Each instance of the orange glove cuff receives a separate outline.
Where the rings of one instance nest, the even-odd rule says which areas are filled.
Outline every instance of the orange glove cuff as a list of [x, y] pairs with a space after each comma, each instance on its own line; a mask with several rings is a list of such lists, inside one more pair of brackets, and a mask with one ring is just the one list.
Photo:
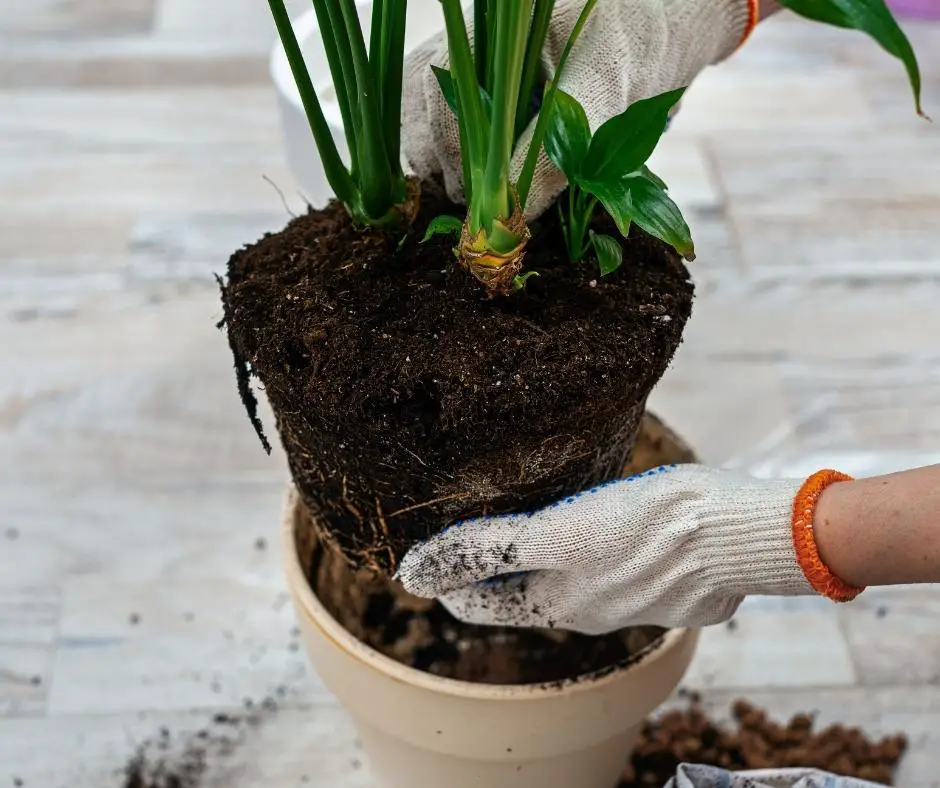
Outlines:
[[818, 593], [836, 602], [848, 602], [857, 596], [865, 589], [851, 586], [836, 576], [822, 560], [819, 555], [814, 532], [814, 519], [817, 502], [824, 490], [831, 484], [844, 481], [853, 481], [852, 477], [834, 470], [820, 470], [806, 480], [795, 497], [792, 518], [792, 535], [798, 563], [810, 585]]
[[747, 0], [748, 6], [748, 18], [744, 32], [738, 44], [739, 49], [748, 39], [759, 21], [760, 13], [759, 0]]

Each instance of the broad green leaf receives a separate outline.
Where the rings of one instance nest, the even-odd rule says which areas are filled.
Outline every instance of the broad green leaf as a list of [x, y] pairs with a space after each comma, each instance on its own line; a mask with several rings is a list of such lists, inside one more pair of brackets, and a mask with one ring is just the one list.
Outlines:
[[797, 14], [813, 20], [844, 28], [854, 29], [868, 34], [889, 53], [901, 60], [906, 70], [911, 85], [918, 114], [923, 115], [921, 104], [921, 77], [915, 53], [907, 37], [894, 18], [884, 0], [780, 0], [781, 4]]
[[582, 174], [587, 180], [613, 182], [637, 171], [647, 160], [655, 148], [665, 128], [670, 109], [678, 102], [684, 92], [683, 87], [651, 98], [636, 101], [623, 112], [604, 123], [594, 135], [582, 168]]
[[650, 181], [663, 190], [668, 190], [668, 187], [666, 183], [649, 169], [645, 164], [637, 170], [636, 175], [643, 177]]
[[597, 234], [590, 230], [590, 237], [595, 251], [597, 255], [600, 273], [602, 277], [616, 270], [622, 263], [622, 249], [619, 242], [613, 237], [603, 234]]
[[599, 181], [590, 181], [579, 179], [576, 183], [581, 189], [597, 198], [603, 205], [605, 210], [615, 222], [619, 230], [625, 238], [628, 234], [633, 217], [628, 186], [625, 178], [615, 182]]
[[[449, 71], [437, 66], [430, 66], [438, 82], [446, 102], [456, 116], [458, 114], [456, 92], [452, 77]], [[492, 99], [481, 86], [480, 93], [483, 104], [484, 111], [487, 122], [490, 122], [492, 113]]]
[[551, 161], [571, 180], [577, 176], [588, 151], [591, 140], [591, 132], [584, 109], [576, 99], [563, 91], [558, 90], [555, 95], [549, 127], [544, 142], [545, 151]]
[[513, 291], [518, 291], [524, 289], [529, 278], [535, 276], [539, 276], [539, 273], [535, 271], [527, 271], [514, 277], [512, 284]]
[[642, 177], [627, 178], [628, 199], [633, 219], [644, 230], [673, 247], [681, 256], [690, 261], [695, 260], [694, 246], [689, 229], [679, 209], [666, 192], [650, 181]]
[[430, 222], [421, 243], [425, 242], [435, 235], [446, 234], [456, 234], [461, 231], [463, 224], [462, 220], [456, 217], [448, 215], [441, 215], [436, 217]]

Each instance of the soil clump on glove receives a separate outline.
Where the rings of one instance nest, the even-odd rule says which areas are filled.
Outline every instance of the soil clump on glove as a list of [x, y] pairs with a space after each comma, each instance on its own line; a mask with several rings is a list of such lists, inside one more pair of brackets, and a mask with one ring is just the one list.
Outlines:
[[814, 768], [844, 777], [853, 777], [884, 785], [892, 785], [894, 772], [907, 746], [906, 736], [900, 734], [872, 741], [857, 728], [836, 724], [815, 732], [813, 716], [806, 714], [796, 714], [786, 723], [775, 722], [762, 710], [743, 700], [736, 701], [732, 707], [733, 725], [724, 726], [707, 716], [694, 693], [687, 709], [671, 711], [645, 723], [640, 738], [619, 788], [660, 788], [674, 776], [680, 763], [692, 763], [721, 767], [731, 771], [800, 767]]
[[[647, 396], [670, 363], [690, 314], [693, 288], [685, 268], [673, 250], [635, 228], [623, 245], [623, 265], [602, 279], [593, 258], [574, 266], [567, 258], [557, 211], [550, 210], [535, 226], [525, 264], [540, 275], [530, 278], [523, 293], [492, 300], [468, 273], [454, 268], [453, 237], [439, 235], [421, 243], [429, 221], [440, 214], [463, 215], [465, 209], [425, 194], [420, 213], [405, 239], [355, 226], [339, 203], [295, 218], [283, 229], [233, 254], [222, 289], [225, 323], [235, 359], [240, 393], [256, 426], [260, 428], [250, 377], [258, 378], [274, 411], [295, 484], [326, 535], [353, 565], [392, 574], [407, 549], [453, 522], [484, 514], [532, 510], [618, 476], [631, 455]], [[595, 229], [618, 237], [617, 229], [600, 218]]]

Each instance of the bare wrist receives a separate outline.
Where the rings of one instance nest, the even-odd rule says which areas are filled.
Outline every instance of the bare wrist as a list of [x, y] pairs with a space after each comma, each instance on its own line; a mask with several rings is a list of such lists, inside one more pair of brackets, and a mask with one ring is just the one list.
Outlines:
[[860, 587], [867, 585], [863, 556], [859, 554], [859, 540], [852, 537], [851, 529], [853, 522], [858, 523], [852, 512], [857, 490], [855, 480], [832, 484], [825, 489], [819, 499], [816, 507], [813, 527], [817, 548], [821, 559], [835, 576], [851, 586]]

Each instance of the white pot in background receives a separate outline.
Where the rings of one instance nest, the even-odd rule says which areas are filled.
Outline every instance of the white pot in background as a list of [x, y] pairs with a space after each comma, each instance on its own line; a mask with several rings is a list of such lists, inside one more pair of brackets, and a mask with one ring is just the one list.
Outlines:
[[[326, 181], [322, 166], [283, 46], [278, 42], [273, 49], [270, 59], [270, 71], [277, 93], [288, 165], [306, 199], [316, 207], [323, 207], [332, 196], [332, 191]], [[331, 76], [321, 40], [315, 13], [311, 10], [298, 17], [293, 24], [296, 36], [303, 52], [312, 81], [320, 99], [322, 108], [341, 156], [348, 164], [348, 153], [339, 108], [333, 93]], [[405, 50], [406, 54], [443, 27], [443, 18], [439, 0], [408, 0]], [[356, 4], [367, 44], [371, 27], [372, 3], [360, 0]]]
[[690, 663], [698, 637], [698, 630], [672, 630], [648, 653], [633, 664], [601, 676], [563, 685], [490, 685], [440, 678], [393, 661], [356, 639], [331, 616], [312, 591], [299, 559], [294, 529], [302, 512], [300, 498], [292, 489], [286, 505], [283, 526], [287, 578], [306, 648], [316, 671], [352, 717], [377, 781], [386, 788], [614, 788], [646, 717], [673, 692]]

